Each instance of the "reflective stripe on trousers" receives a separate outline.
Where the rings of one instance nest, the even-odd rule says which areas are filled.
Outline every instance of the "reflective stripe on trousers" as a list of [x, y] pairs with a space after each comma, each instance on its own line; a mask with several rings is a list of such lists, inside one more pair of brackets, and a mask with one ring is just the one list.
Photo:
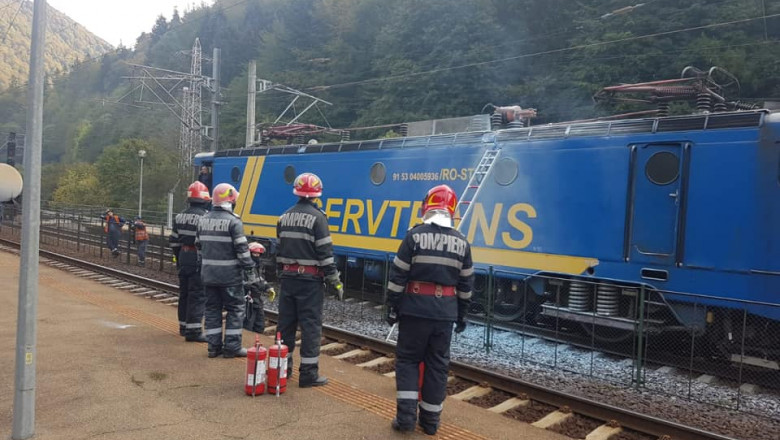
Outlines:
[[318, 377], [318, 360], [320, 346], [324, 295], [322, 283], [318, 281], [301, 278], [282, 278], [279, 296], [279, 316], [278, 329], [281, 333], [283, 343], [288, 346], [291, 357], [295, 347], [295, 334], [299, 324], [301, 328], [301, 364], [299, 370], [299, 381], [312, 381]]
[[399, 331], [396, 354], [397, 415], [401, 421], [417, 420], [417, 398], [419, 378], [419, 366], [422, 361], [425, 365], [421, 394], [420, 413], [421, 420], [425, 412], [426, 423], [438, 426], [438, 419], [446, 393], [452, 331], [452, 322], [432, 320], [401, 315], [399, 322]]
[[[244, 317], [244, 299], [243, 286], [205, 286], [206, 300], [205, 322], [206, 326], [205, 335], [211, 352], [222, 348], [226, 351], [237, 351], [241, 349], [242, 337], [242, 328]], [[225, 320], [225, 328], [224, 345], [222, 335], [222, 309], [228, 311]]]
[[179, 287], [178, 316], [180, 324], [185, 327], [185, 334], [191, 336], [199, 335], [202, 331], [202, 324], [205, 306], [205, 294], [204, 290], [197, 267], [193, 266], [181, 266], [179, 270]]

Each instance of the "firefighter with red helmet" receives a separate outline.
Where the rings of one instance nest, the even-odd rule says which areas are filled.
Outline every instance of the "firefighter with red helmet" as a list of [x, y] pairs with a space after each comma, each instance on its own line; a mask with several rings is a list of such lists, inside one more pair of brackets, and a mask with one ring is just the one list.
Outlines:
[[[212, 194], [212, 211], [201, 218], [197, 228], [196, 245], [201, 249], [201, 276], [206, 295], [205, 334], [208, 345], [208, 357], [213, 358], [221, 355], [226, 358], [246, 357], [247, 351], [242, 346], [242, 331], [245, 309], [244, 285], [250, 285], [257, 282], [254, 266], [248, 247], [248, 241], [243, 232], [243, 224], [239, 217], [233, 212], [239, 193], [231, 184], [221, 183], [214, 187]], [[227, 311], [223, 341], [222, 316], [223, 310]]]
[[246, 302], [245, 309], [244, 328], [255, 333], [263, 333], [265, 322], [264, 313], [264, 304], [262, 296], [265, 293], [268, 297], [269, 301], [273, 302], [276, 296], [276, 292], [271, 285], [267, 283], [262, 275], [262, 256], [265, 252], [265, 248], [261, 243], [255, 242], [250, 242], [248, 246], [251, 257], [255, 265], [254, 269], [256, 278], [256, 281], [252, 284], [244, 286]]
[[[395, 431], [414, 431], [416, 422], [428, 436], [437, 433], [446, 392], [453, 324], [458, 334], [466, 328], [465, 318], [470, 302], [474, 277], [470, 245], [464, 236], [452, 226], [457, 200], [456, 194], [446, 185], [440, 185], [428, 190], [422, 205], [422, 223], [409, 230], [398, 250], [393, 262], [387, 288], [387, 323], [399, 325], [396, 356], [397, 414], [391, 425]], [[421, 363], [425, 364], [418, 415], [418, 385]]]
[[208, 212], [207, 207], [211, 199], [207, 188], [203, 183], [196, 181], [189, 186], [187, 192], [189, 207], [182, 212], [176, 215], [169, 239], [169, 244], [173, 251], [178, 271], [179, 281], [179, 289], [178, 314], [180, 335], [185, 336], [185, 340], [189, 342], [206, 342], [203, 333], [203, 320], [205, 304], [205, 296], [200, 273], [200, 263], [195, 242], [197, 227], [200, 220]]
[[302, 388], [325, 385], [328, 379], [319, 375], [318, 366], [324, 296], [323, 282], [330, 284], [337, 292], [339, 299], [343, 299], [343, 290], [335, 264], [332, 249], [332, 241], [326, 216], [316, 205], [316, 201], [322, 194], [322, 181], [314, 173], [304, 173], [295, 178], [293, 192], [300, 199], [280, 217], [277, 224], [279, 247], [276, 258], [281, 285], [278, 328], [284, 343], [289, 346], [288, 363], [288, 378], [292, 370], [296, 328], [300, 325], [302, 333], [300, 356], [299, 384]]

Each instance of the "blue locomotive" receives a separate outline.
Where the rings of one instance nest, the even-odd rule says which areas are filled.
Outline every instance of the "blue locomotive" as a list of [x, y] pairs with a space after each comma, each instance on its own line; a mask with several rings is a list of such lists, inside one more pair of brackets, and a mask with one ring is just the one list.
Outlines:
[[780, 356], [780, 307], [776, 306], [780, 292], [780, 115], [762, 109], [633, 119], [566, 123], [517, 128], [363, 141], [251, 148], [199, 154], [196, 161], [213, 167], [214, 182], [231, 182], [241, 194], [236, 211], [244, 221], [246, 234], [266, 241], [273, 250], [277, 217], [296, 201], [291, 189], [294, 177], [301, 172], [315, 172], [325, 184], [321, 207], [328, 216], [336, 253], [380, 287], [384, 280], [383, 267], [395, 251], [407, 229], [419, 221], [420, 198], [431, 187], [445, 182], [459, 192], [467, 186], [487, 156], [495, 159], [460, 227], [471, 243], [482, 283], [487, 269], [493, 271], [495, 315], [507, 321], [553, 318], [620, 331], [634, 329], [641, 312], [647, 331], [693, 331], [719, 338], [746, 338], [749, 354], [774, 369]]

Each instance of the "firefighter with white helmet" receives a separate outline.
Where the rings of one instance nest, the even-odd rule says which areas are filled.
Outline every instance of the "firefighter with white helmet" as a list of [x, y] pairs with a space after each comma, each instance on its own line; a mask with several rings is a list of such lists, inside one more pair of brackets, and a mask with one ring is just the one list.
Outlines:
[[343, 298], [343, 290], [335, 264], [332, 249], [332, 242], [326, 216], [316, 205], [316, 201], [322, 194], [322, 181], [314, 173], [304, 173], [295, 178], [293, 192], [300, 200], [280, 217], [277, 224], [279, 247], [276, 260], [281, 281], [278, 328], [284, 343], [289, 346], [288, 363], [288, 378], [292, 370], [296, 328], [300, 325], [302, 334], [299, 375], [299, 387], [324, 386], [328, 379], [319, 375], [318, 366], [324, 296], [323, 282], [330, 284], [337, 292], [339, 299]]
[[[221, 355], [226, 358], [245, 357], [247, 352], [242, 346], [242, 329], [244, 318], [244, 285], [250, 285], [256, 282], [254, 266], [248, 247], [248, 242], [243, 232], [243, 224], [239, 217], [233, 212], [239, 193], [231, 184], [221, 183], [214, 187], [212, 194], [212, 211], [201, 218], [197, 229], [196, 242], [201, 251], [201, 277], [206, 291], [205, 334], [208, 345], [208, 357], [213, 358]], [[223, 309], [227, 311], [223, 342], [222, 317]]]
[[276, 296], [276, 292], [271, 285], [267, 283], [262, 275], [262, 256], [265, 252], [265, 247], [260, 243], [252, 241], [248, 246], [251, 257], [255, 265], [254, 269], [256, 280], [253, 284], [245, 285], [246, 305], [245, 311], [244, 328], [255, 333], [263, 333], [265, 323], [264, 310], [264, 303], [261, 295], [264, 293], [268, 296], [269, 301], [273, 302]]
[[[437, 432], [446, 391], [453, 323], [456, 323], [455, 332], [460, 333], [466, 328], [465, 316], [470, 302], [474, 277], [470, 246], [465, 237], [452, 226], [458, 196], [446, 185], [440, 185], [428, 190], [422, 205], [423, 223], [409, 230], [398, 250], [391, 267], [387, 293], [387, 321], [391, 326], [397, 322], [399, 326], [396, 356], [397, 413], [391, 425], [394, 430], [405, 432], [414, 430], [416, 422], [428, 436]], [[425, 363], [418, 416], [418, 385], [421, 363]]]
[[188, 187], [187, 196], [189, 207], [182, 212], [176, 215], [171, 233], [169, 237], [169, 244], [173, 251], [178, 271], [179, 281], [179, 289], [178, 314], [180, 335], [185, 336], [185, 340], [189, 342], [206, 342], [203, 333], [203, 320], [205, 304], [205, 296], [200, 273], [200, 264], [197, 250], [195, 246], [196, 231], [200, 220], [207, 212], [207, 207], [211, 199], [207, 187], [202, 183], [196, 180]]

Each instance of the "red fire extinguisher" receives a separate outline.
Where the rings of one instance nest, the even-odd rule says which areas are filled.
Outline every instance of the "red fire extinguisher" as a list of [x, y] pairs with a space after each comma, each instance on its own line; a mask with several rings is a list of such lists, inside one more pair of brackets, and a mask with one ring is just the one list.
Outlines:
[[254, 397], [257, 394], [262, 394], [265, 392], [266, 370], [266, 359], [267, 351], [260, 343], [259, 336], [255, 334], [255, 347], [250, 347], [247, 351], [247, 363], [245, 389], [245, 393]]
[[288, 347], [282, 344], [281, 335], [278, 331], [277, 335], [276, 344], [271, 346], [268, 351], [269, 361], [267, 388], [268, 394], [276, 393], [277, 396], [286, 391], [287, 379], [287, 363]]

